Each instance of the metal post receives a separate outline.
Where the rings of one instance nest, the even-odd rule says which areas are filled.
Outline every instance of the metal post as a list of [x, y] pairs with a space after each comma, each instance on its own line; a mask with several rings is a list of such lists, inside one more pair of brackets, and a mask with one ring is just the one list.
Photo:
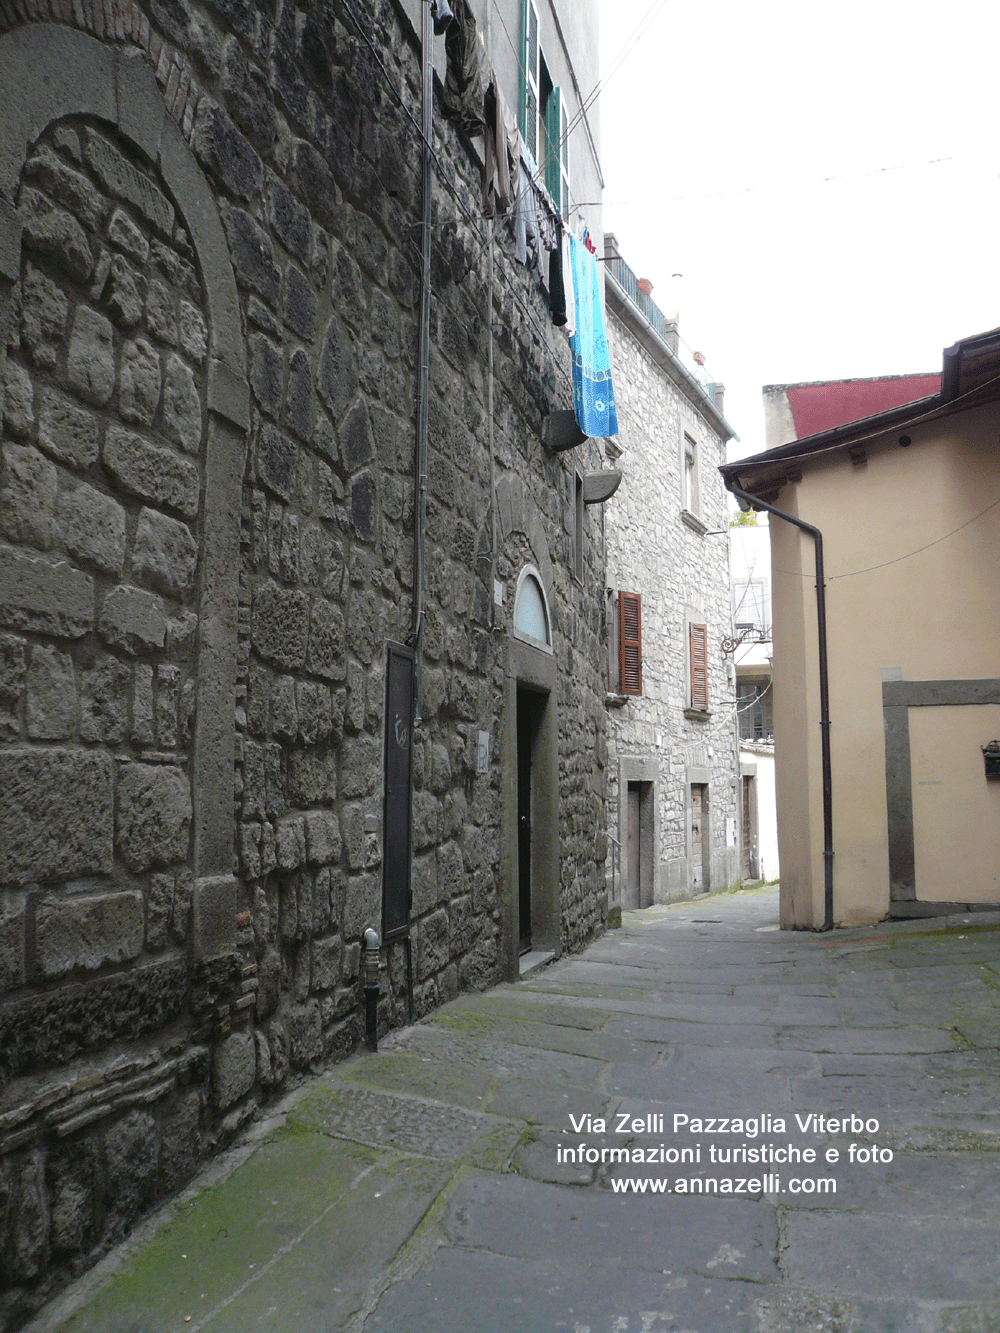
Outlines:
[[378, 1036], [377, 1021], [377, 1011], [379, 990], [380, 950], [379, 936], [373, 928], [368, 928], [364, 933], [363, 967], [366, 1023], [366, 1043], [369, 1051], [373, 1052], [377, 1051]]

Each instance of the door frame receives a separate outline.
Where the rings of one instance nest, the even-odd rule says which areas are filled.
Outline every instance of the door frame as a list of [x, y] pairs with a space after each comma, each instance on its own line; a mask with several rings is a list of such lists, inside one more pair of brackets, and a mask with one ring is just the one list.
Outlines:
[[517, 694], [520, 686], [544, 699], [533, 741], [531, 874], [532, 948], [561, 954], [560, 864], [557, 669], [554, 656], [512, 636], [508, 640], [507, 676], [504, 701], [501, 840], [501, 877], [503, 888], [503, 971], [509, 981], [519, 977], [519, 890]]

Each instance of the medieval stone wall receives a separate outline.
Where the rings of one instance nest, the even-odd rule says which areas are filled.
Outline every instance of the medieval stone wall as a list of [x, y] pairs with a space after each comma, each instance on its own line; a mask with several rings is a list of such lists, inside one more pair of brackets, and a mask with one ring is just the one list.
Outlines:
[[[4, 348], [0, 514], [0, 1008], [0, 1320], [15, 1324], [116, 1240], [295, 1075], [353, 1050], [361, 1037], [360, 936], [380, 923], [385, 642], [411, 634], [413, 609], [414, 444], [419, 254], [418, 58], [409, 25], [391, 3], [324, 11], [218, 1], [208, 6], [31, 0], [3, 17], [0, 60], [13, 110], [0, 146], [0, 312]], [[518, 575], [526, 560], [547, 570], [559, 699], [560, 940], [573, 949], [603, 922], [603, 581], [600, 519], [587, 513], [584, 580], [574, 580], [571, 462], [541, 448], [542, 415], [571, 403], [567, 341], [551, 324], [538, 275], [517, 265], [508, 229], [498, 227], [492, 300], [495, 416], [488, 422], [489, 252], [473, 146], [449, 124], [439, 124], [436, 167], [422, 718], [414, 734], [412, 943], [418, 1016], [456, 993], [506, 976], [502, 847], [506, 655]], [[383, 1028], [407, 1019], [404, 951], [389, 949], [379, 1016]], [[57, 49], [71, 73], [57, 89], [38, 72]], [[489, 769], [476, 771], [478, 732], [491, 736]], [[499, 521], [493, 496], [520, 494]]]

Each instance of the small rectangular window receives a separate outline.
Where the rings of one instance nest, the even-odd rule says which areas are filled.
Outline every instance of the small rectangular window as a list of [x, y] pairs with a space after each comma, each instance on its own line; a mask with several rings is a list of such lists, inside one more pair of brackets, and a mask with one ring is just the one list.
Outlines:
[[689, 632], [691, 708], [700, 711], [707, 711], [709, 706], [707, 627], [703, 624], [690, 624]]
[[620, 681], [620, 694], [642, 695], [641, 604], [640, 594], [620, 591], [618, 595], [618, 634]]

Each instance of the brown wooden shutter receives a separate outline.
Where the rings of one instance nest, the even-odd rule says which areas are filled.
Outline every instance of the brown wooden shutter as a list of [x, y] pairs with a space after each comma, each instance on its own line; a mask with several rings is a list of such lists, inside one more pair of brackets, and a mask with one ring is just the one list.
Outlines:
[[691, 708], [704, 711], [708, 710], [708, 672], [707, 649], [707, 627], [703, 624], [690, 624]]
[[620, 690], [622, 694], [642, 695], [641, 642], [641, 598], [639, 594], [619, 591], [618, 599]]

